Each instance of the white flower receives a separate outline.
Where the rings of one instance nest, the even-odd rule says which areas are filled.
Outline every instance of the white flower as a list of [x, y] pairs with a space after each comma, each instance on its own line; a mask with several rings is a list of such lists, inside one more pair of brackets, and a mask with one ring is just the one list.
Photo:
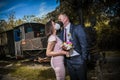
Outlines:
[[68, 33], [68, 39], [71, 40], [72, 40], [72, 38], [71, 33]]

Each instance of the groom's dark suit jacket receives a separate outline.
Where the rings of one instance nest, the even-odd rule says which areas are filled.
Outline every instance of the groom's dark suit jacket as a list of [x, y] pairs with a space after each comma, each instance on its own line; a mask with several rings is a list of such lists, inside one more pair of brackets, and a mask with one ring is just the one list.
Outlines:
[[[70, 41], [73, 43], [74, 49], [76, 51], [81, 55], [82, 60], [86, 60], [87, 58], [87, 44], [86, 35], [84, 30], [82, 26], [81, 25], [77, 25], [77, 26], [71, 24], [70, 27], [70, 32], [72, 36], [72, 37]], [[61, 35], [59, 35], [61, 40], [64, 41], [64, 29], [63, 29], [60, 34]]]

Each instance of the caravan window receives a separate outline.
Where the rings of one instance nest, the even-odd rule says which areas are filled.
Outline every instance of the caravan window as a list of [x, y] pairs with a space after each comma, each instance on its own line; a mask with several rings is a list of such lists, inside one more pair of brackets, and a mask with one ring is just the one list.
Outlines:
[[40, 33], [43, 37], [45, 34], [45, 29], [42, 27], [40, 30]]
[[32, 29], [32, 27], [27, 27], [26, 33], [34, 31]]

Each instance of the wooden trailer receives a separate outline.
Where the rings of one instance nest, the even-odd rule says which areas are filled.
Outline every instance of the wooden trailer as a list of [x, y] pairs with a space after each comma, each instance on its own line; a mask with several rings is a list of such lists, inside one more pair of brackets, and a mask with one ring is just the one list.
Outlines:
[[39, 53], [46, 50], [47, 43], [47, 39], [45, 35], [45, 29], [44, 24], [38, 23], [26, 23], [22, 24], [18, 26], [17, 25], [14, 29], [0, 33], [0, 56], [7, 55], [13, 56], [17, 58], [23, 57], [25, 55], [22, 53], [26, 52], [33, 51], [38, 51]]

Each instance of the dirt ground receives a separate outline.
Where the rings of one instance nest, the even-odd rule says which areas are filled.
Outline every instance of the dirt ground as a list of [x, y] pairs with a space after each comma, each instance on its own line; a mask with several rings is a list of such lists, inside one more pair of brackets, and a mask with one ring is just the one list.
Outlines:
[[[120, 56], [117, 55], [113, 56], [110, 55], [106, 57], [106, 61], [102, 66], [101, 68], [97, 67], [95, 67], [95, 69], [88, 71], [88, 80], [120, 80]], [[9, 73], [9, 72], [13, 70], [11, 69], [15, 67], [13, 67], [10, 69], [10, 66], [14, 66], [19, 61], [21, 60], [10, 59], [6, 59], [4, 60], [0, 60], [0, 80], [22, 80], [22, 79], [10, 76]], [[50, 67], [50, 64], [48, 63], [43, 63], [35, 62], [30, 60], [28, 61], [24, 61], [23, 60], [22, 65], [28, 65], [35, 68], [40, 67], [42, 68], [44, 66]], [[99, 69], [101, 70], [98, 70]]]

